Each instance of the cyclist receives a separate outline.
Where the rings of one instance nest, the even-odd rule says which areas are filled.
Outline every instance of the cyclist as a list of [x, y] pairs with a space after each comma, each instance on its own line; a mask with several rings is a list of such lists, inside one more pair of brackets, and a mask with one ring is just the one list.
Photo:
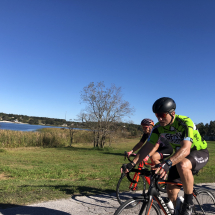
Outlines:
[[[161, 159], [169, 157], [173, 152], [173, 148], [172, 147], [169, 143], [168, 141], [161, 137], [159, 141], [157, 142], [155, 146], [154, 151], [156, 151], [150, 158], [153, 163], [155, 164], [159, 164]], [[146, 118], [141, 121], [141, 125], [144, 133], [140, 141], [134, 146], [132, 150], [127, 153], [129, 157], [134, 151], [136, 151], [142, 147], [145, 142], [148, 138], [151, 132], [154, 125], [154, 124], [153, 120]], [[149, 157], [148, 154], [144, 159], [144, 161], [147, 161]]]
[[[182, 182], [184, 191], [184, 202], [181, 209], [180, 214], [183, 215], [191, 215], [194, 207], [192, 197], [194, 179], [193, 176], [192, 171], [198, 171], [205, 166], [208, 161], [209, 157], [209, 153], [207, 149], [207, 143], [201, 136], [193, 122], [189, 117], [178, 115], [175, 114], [176, 104], [173, 99], [167, 97], [163, 97], [155, 101], [152, 108], [159, 122], [154, 126], [152, 131], [145, 145], [144, 149], [142, 148], [138, 153], [134, 159], [132, 163], [126, 164], [127, 168], [126, 172], [130, 170], [145, 157], [150, 152], [151, 152], [158, 139], [161, 134], [165, 136], [176, 150], [176, 152], [169, 159], [164, 162], [160, 164], [156, 171], [160, 176], [160, 177], [165, 179], [167, 177], [167, 173], [169, 172], [168, 179], [169, 181]], [[168, 196], [176, 206], [176, 201], [178, 193], [180, 189], [174, 185], [167, 185], [167, 192]]]

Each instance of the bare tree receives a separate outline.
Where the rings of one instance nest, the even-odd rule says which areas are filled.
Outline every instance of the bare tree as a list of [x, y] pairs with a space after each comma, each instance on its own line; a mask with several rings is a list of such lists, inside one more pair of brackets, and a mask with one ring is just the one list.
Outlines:
[[99, 82], [95, 85], [92, 81], [88, 86], [84, 87], [81, 93], [81, 99], [82, 103], [86, 103], [86, 109], [80, 113], [79, 118], [84, 122], [86, 122], [86, 124], [94, 133], [94, 147], [99, 147], [103, 148], [106, 142], [107, 136], [111, 137], [110, 133], [113, 129], [116, 122], [121, 122], [124, 117], [129, 115], [133, 113], [134, 109], [130, 107], [129, 102], [122, 100], [121, 87], [117, 88], [114, 84], [109, 88], [105, 88], [104, 82]]

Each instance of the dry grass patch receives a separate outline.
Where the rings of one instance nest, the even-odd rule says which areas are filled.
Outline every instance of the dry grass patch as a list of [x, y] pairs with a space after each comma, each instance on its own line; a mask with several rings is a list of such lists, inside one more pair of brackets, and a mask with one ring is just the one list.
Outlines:
[[12, 178], [12, 177], [4, 173], [1, 173], [0, 176], [0, 180], [7, 180]]

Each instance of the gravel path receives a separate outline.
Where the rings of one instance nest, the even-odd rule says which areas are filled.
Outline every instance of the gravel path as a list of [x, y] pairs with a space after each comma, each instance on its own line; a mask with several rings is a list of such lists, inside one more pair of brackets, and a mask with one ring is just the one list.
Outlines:
[[[107, 214], [107, 215], [111, 214], [113, 215], [115, 211], [119, 206], [119, 204], [116, 199], [115, 194], [102, 194], [104, 195], [92, 196], [72, 196], [72, 198], [53, 201], [42, 202], [37, 204], [34, 204], [26, 206], [22, 206], [5, 209], [0, 209], [0, 215], [102, 215]], [[199, 184], [195, 187], [200, 187], [209, 188], [215, 194], [215, 183], [208, 183], [206, 184]]]

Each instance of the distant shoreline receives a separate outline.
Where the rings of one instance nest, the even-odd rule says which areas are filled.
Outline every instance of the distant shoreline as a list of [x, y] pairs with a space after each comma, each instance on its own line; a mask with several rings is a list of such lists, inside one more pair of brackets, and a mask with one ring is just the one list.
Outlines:
[[0, 121], [0, 123], [3, 122], [4, 123], [8, 123], [21, 124], [33, 125], [40, 126], [54, 127], [65, 128], [67, 128], [67, 126], [52, 125], [38, 124], [32, 124], [20, 122], [16, 122], [6, 121]]
[[5, 123], [9, 123], [22, 124], [29, 124], [27, 123], [17, 122], [5, 121], [0, 121], [1, 124], [1, 122]]

